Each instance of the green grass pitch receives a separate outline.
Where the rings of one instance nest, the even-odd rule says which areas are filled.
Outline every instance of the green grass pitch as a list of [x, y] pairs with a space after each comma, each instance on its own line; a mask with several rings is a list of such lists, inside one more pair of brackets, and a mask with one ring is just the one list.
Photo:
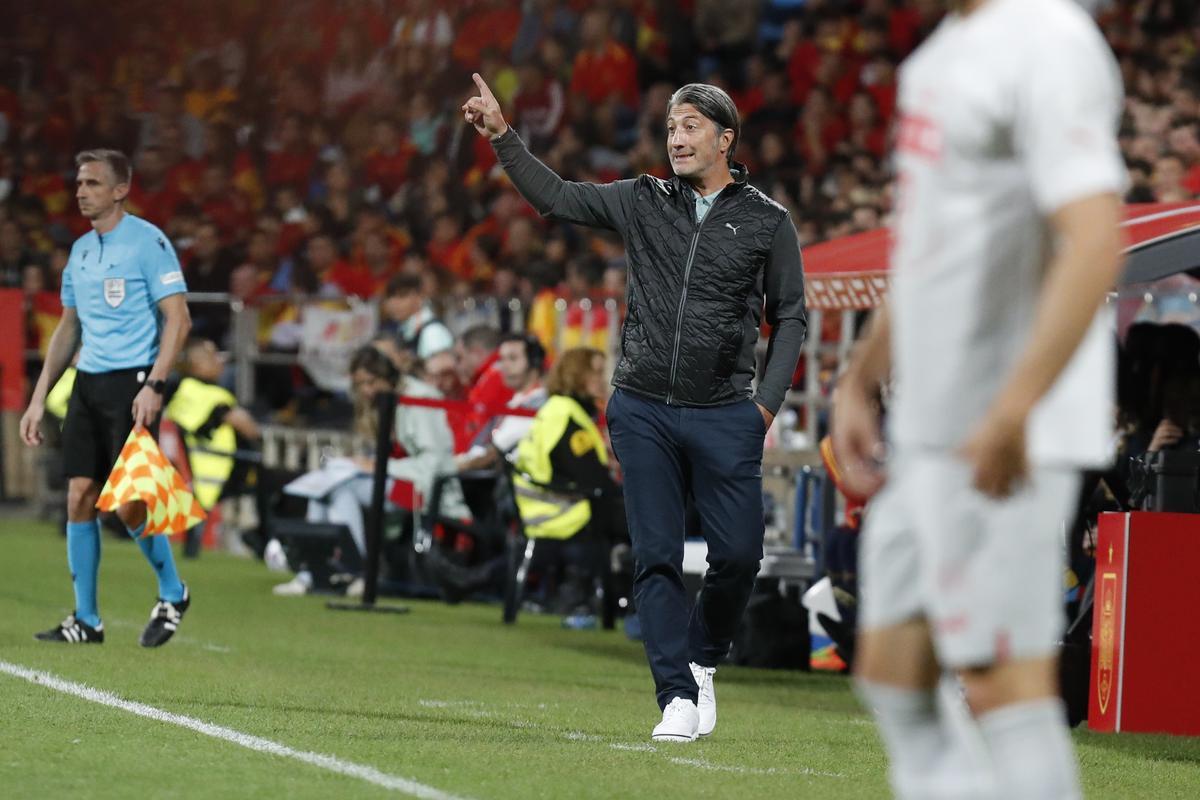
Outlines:
[[[98, 688], [121, 698], [408, 779], [451, 796], [475, 798], [886, 798], [885, 761], [876, 735], [842, 677], [724, 667], [716, 675], [721, 720], [712, 739], [689, 745], [650, 745], [649, 733], [658, 716], [641, 648], [616, 632], [562, 630], [557, 619], [523, 616], [513, 628], [501, 625], [496, 607], [413, 602], [408, 616], [329, 612], [322, 598], [277, 598], [269, 587], [282, 579], [257, 563], [213, 553], [180, 566], [195, 599], [180, 632], [169, 645], [151, 652], [136, 641], [155, 597], [153, 576], [134, 545], [104, 537], [99, 591], [108, 641], [98, 648], [35, 643], [30, 634], [60, 620], [71, 607], [63, 538], [49, 525], [9, 519], [0, 523], [0, 661]], [[0, 796], [7, 798], [344, 798], [402, 796], [404, 792], [111, 708], [0, 672]], [[1079, 731], [1075, 736], [1088, 798], [1200, 798], [1200, 741], [1153, 736], [1101, 736]]]

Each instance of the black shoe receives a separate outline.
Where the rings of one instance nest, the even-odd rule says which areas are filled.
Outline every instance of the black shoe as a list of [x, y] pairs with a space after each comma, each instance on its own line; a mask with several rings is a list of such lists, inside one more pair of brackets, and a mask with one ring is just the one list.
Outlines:
[[140, 639], [141, 647], [157, 647], [166, 643], [175, 633], [183, 615], [187, 610], [190, 604], [190, 593], [184, 583], [184, 595], [181, 601], [173, 603], [160, 599], [152, 609], [150, 621], [142, 633]]
[[94, 628], [78, 620], [73, 612], [64, 621], [54, 628], [35, 634], [35, 639], [41, 641], [80, 644], [99, 644], [104, 642], [104, 633], [102, 623]]

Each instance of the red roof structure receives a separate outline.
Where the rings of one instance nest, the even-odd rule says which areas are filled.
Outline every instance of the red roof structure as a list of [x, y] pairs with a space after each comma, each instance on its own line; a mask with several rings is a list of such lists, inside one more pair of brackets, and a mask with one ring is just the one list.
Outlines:
[[[806, 292], [809, 308], [823, 310], [859, 310], [872, 308], [880, 304], [886, 294], [891, 235], [890, 229], [879, 229], [814, 245], [804, 250]], [[1133, 204], [1125, 207], [1125, 220], [1122, 226], [1127, 238], [1127, 262], [1121, 285], [1151, 282], [1176, 273], [1200, 269], [1200, 203], [1179, 203], [1175, 204]]]

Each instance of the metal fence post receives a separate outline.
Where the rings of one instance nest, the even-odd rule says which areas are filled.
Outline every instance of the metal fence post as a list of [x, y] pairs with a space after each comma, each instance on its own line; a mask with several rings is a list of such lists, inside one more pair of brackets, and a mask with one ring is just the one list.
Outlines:
[[258, 353], [257, 343], [258, 309], [236, 300], [230, 304], [233, 315], [233, 348], [235, 364], [235, 394], [243, 407], [251, 407], [255, 399], [255, 364]]

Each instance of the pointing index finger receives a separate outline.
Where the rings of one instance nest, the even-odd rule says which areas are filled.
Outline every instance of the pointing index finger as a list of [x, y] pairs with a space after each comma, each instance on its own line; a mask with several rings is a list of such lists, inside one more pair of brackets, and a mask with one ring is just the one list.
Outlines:
[[483, 98], [488, 101], [494, 103], [496, 102], [495, 97], [486, 83], [479, 73], [473, 73], [472, 77]]

